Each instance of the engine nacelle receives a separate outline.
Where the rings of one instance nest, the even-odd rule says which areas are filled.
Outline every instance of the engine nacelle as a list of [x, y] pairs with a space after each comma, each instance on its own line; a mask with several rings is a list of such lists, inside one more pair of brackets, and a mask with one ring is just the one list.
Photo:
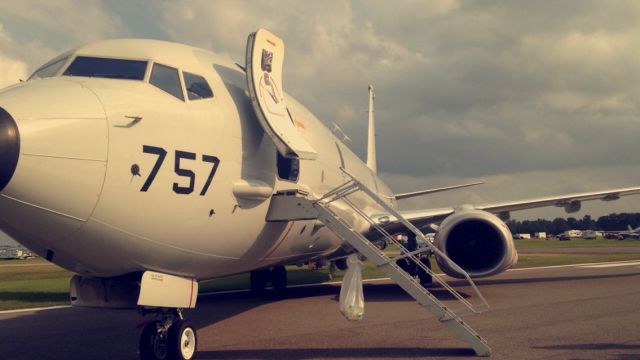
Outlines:
[[[471, 277], [481, 277], [493, 275], [504, 271], [517, 263], [517, 253], [513, 241], [512, 235], [506, 224], [493, 214], [479, 210], [462, 210], [446, 218], [441, 224], [435, 236], [435, 245], [461, 268], [465, 270]], [[443, 258], [436, 256], [438, 264], [443, 271], [448, 275], [459, 278], [464, 276], [457, 271]]]

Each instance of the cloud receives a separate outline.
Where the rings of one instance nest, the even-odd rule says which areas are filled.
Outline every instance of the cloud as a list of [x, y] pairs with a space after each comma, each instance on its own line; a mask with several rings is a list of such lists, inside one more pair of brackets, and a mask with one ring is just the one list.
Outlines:
[[187, 7], [181, 2], [165, 2], [161, 4], [161, 15], [165, 30], [175, 41], [185, 41], [229, 55], [237, 61], [243, 62], [247, 35], [262, 26], [282, 36], [286, 42], [285, 72], [285, 87], [328, 122], [338, 116], [338, 111], [324, 111], [328, 104], [335, 104], [342, 109], [352, 104], [345, 103], [344, 99], [353, 99], [357, 90], [366, 100], [366, 86], [371, 79], [366, 78], [373, 72], [384, 78], [400, 67], [408, 67], [417, 62], [427, 62], [422, 55], [407, 48], [400, 42], [380, 34], [372, 23], [361, 20], [350, 2], [326, 2], [322, 3], [291, 1], [278, 2], [262, 1], [236, 1], [230, 2], [194, 1]]
[[27, 64], [23, 61], [17, 59], [11, 56], [16, 45], [10, 36], [6, 32], [0, 23], [0, 88], [16, 83], [21, 79], [25, 79], [27, 75]]
[[[371, 82], [376, 89], [376, 118], [378, 122], [378, 169], [411, 177], [413, 186], [392, 181], [392, 186], [404, 186], [405, 191], [422, 188], [433, 181], [433, 174], [440, 174], [443, 185], [481, 177], [497, 182], [497, 187], [514, 191], [496, 191], [490, 195], [511, 194], [514, 198], [544, 195], [544, 190], [581, 191], [594, 173], [614, 171], [615, 178], [603, 177], [593, 187], [636, 183], [640, 175], [637, 136], [640, 131], [640, 88], [640, 54], [635, 45], [640, 41], [639, 5], [627, 2], [606, 4], [594, 0], [544, 6], [525, 3], [441, 1], [427, 3], [375, 1], [332, 2], [324, 4], [298, 2], [192, 2], [188, 8], [181, 3], [163, 2], [162, 16], [171, 37], [179, 41], [194, 40], [197, 45], [224, 51], [242, 63], [247, 33], [264, 26], [283, 37], [286, 44], [285, 87], [328, 124], [335, 120], [353, 140], [349, 145], [363, 157], [366, 139], [366, 86]], [[472, 194], [479, 190], [469, 189], [469, 200], [486, 200]]]
[[[26, 1], [9, 1], [0, 3], [0, 24], [3, 28], [5, 34], [10, 40], [10, 46], [3, 49], [5, 58], [7, 51], [11, 50], [10, 57], [16, 61], [26, 64], [30, 72], [57, 54], [88, 42], [112, 37], [125, 36], [129, 33], [118, 15], [105, 9], [101, 1], [64, 0], [49, 2], [24, 0]], [[12, 71], [19, 71], [19, 66]]]
[[25, 63], [8, 57], [5, 57], [4, 54], [0, 54], [0, 88], [17, 83], [20, 79], [24, 80], [27, 76], [27, 67]]
[[[546, 4], [532, 2], [414, 1], [342, 1], [320, 2], [282, 1], [170, 1], [137, 3], [64, 0], [50, 3], [10, 2], [0, 3], [0, 23], [5, 26], [0, 38], [1, 82], [34, 67], [60, 51], [100, 38], [118, 36], [153, 37], [191, 44], [228, 55], [236, 61], [243, 63], [247, 34], [263, 26], [285, 39], [286, 48], [284, 87], [328, 125], [335, 121], [354, 140], [348, 144], [362, 157], [366, 147], [367, 85], [372, 84], [376, 90], [376, 113], [378, 137], [378, 167], [400, 192], [481, 178], [497, 183], [494, 192], [483, 193], [474, 188], [464, 193], [468, 200], [483, 201], [493, 196], [529, 197], [551, 192], [588, 190], [588, 186], [599, 187], [632, 185], [640, 178], [637, 135], [640, 131], [640, 34], [640, 3], [589, 0]], [[412, 181], [394, 181], [403, 175]]]
[[53, 32], [58, 36], [62, 36], [67, 43], [69, 40], [83, 43], [121, 34], [123, 30], [123, 24], [115, 14], [108, 14], [103, 5], [102, 1], [94, 0], [87, 1], [83, 0], [59, 0], [55, 1], [17, 1], [3, 2], [0, 9], [4, 17], [11, 17], [13, 22], [29, 23], [38, 32], [42, 35], [48, 35], [44, 32]]

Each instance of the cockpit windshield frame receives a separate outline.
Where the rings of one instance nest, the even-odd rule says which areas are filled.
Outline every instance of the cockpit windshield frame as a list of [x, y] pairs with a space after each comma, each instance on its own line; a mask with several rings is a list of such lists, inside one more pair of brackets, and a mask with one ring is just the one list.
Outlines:
[[57, 58], [45, 64], [39, 68], [31, 74], [27, 81], [51, 77], [55, 77], [63, 68], [66, 68], [66, 64], [69, 59], [69, 56], [65, 56], [60, 58]]
[[183, 102], [185, 101], [184, 86], [184, 82], [178, 68], [177, 68], [160, 63], [154, 61], [148, 80], [149, 84], [154, 86], [179, 100]]
[[214, 93], [206, 77], [196, 73], [186, 71], [181, 68], [159, 63], [152, 59], [147, 59], [105, 56], [82, 53], [67, 53], [50, 61], [36, 70], [27, 80], [32, 80], [43, 78], [60, 76], [102, 78], [120, 80], [127, 80], [142, 81], [162, 90], [182, 102], [200, 101], [214, 98]]
[[94, 77], [114, 79], [144, 81], [149, 64], [149, 60], [131, 59], [84, 55], [77, 55], [73, 60], [66, 68], [62, 74], [64, 76]]
[[182, 71], [182, 75], [186, 92], [190, 101], [194, 101], [208, 99], [213, 98], [214, 96], [213, 92], [208, 82], [203, 76], [193, 73], [185, 71]]

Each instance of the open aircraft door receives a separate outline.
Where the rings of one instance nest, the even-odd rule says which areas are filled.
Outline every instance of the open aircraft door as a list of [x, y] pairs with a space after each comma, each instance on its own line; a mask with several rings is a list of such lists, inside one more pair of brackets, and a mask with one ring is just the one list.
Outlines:
[[247, 86], [251, 99], [252, 105], [259, 121], [266, 133], [270, 136], [281, 155], [287, 158], [316, 159], [317, 153], [314, 148], [304, 139], [295, 126], [291, 115], [287, 107], [282, 87], [282, 72], [284, 52], [284, 41], [265, 29], [260, 29], [250, 35], [247, 42], [246, 61]]

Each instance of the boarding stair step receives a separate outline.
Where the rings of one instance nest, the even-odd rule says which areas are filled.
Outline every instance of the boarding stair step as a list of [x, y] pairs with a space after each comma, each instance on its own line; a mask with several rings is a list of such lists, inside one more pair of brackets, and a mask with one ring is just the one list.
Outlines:
[[[435, 315], [438, 320], [451, 329], [454, 333], [471, 347], [478, 356], [490, 356], [491, 350], [486, 340], [461, 319], [459, 315], [443, 303], [418, 281], [395, 263], [399, 259], [406, 259], [431, 275], [433, 280], [437, 283], [463, 305], [463, 312], [480, 313], [488, 308], [486, 301], [466, 272], [428, 241], [421, 232], [392, 208], [378, 195], [348, 173], [343, 170], [350, 180], [316, 200], [307, 200], [308, 204], [301, 198], [291, 202], [309, 214], [314, 213], [308, 209], [309, 205], [316, 211], [316, 217], [337, 235], [350, 245], [359, 253], [372, 261], [406, 292], [421, 305]], [[427, 245], [424, 249], [410, 251], [388, 233], [348, 197], [358, 192], [364, 193], [377, 203], [392, 216], [399, 221], [420, 240]], [[481, 303], [480, 305], [474, 305], [421, 262], [419, 256], [422, 251], [431, 251], [446, 261], [455, 269], [461, 273], [474, 290]], [[339, 209], [349, 208], [367, 222], [383, 236], [387, 242], [396, 246], [402, 251], [399, 256], [391, 257], [372, 242], [360, 232], [354, 230], [355, 225], [352, 218], [348, 220], [339, 215]]]

